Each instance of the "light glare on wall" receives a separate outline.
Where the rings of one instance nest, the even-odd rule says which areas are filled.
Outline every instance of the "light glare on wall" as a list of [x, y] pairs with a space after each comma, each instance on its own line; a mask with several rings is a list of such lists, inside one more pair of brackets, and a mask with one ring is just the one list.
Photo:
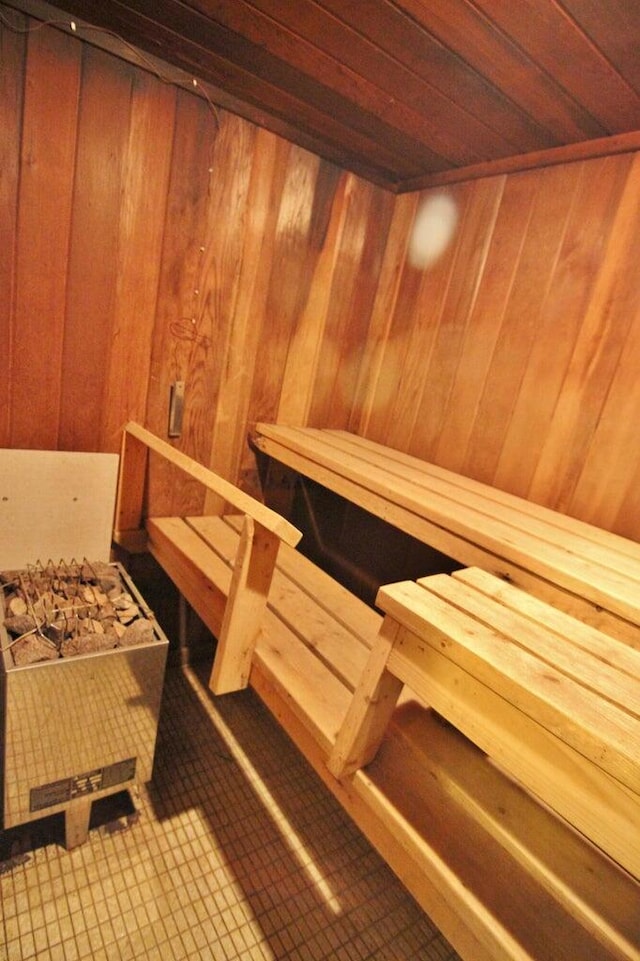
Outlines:
[[408, 250], [408, 259], [411, 265], [418, 269], [424, 269], [434, 264], [444, 252], [453, 238], [458, 221], [458, 211], [456, 203], [451, 196], [445, 193], [437, 193], [429, 196], [423, 200], [417, 211]]

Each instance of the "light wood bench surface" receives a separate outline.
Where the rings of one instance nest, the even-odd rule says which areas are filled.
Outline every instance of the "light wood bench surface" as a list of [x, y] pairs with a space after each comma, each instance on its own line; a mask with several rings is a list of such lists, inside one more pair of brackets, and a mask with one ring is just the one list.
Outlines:
[[405, 683], [532, 792], [640, 880], [640, 652], [554, 610], [479, 569], [467, 569], [451, 575], [437, 575], [381, 588], [377, 603], [388, 614], [328, 763], [337, 777], [367, 764], [376, 753], [402, 687]]
[[579, 618], [640, 648], [640, 545], [570, 517], [347, 432], [338, 430], [290, 427], [258, 423], [253, 441], [259, 450], [466, 566], [477, 566], [506, 579]]
[[[296, 551], [281, 544], [264, 619], [254, 650], [249, 682], [327, 785], [465, 959], [545, 961], [552, 943], [554, 961], [573, 961], [577, 957], [638, 960], [640, 939], [639, 885], [620, 867], [524, 789], [454, 727], [443, 722], [404, 685], [397, 688], [400, 706], [379, 719], [376, 757], [358, 757], [347, 778], [337, 779], [328, 766], [339, 746], [339, 732], [350, 729], [349, 715], [374, 655], [383, 618]], [[184, 572], [201, 572], [204, 550], [223, 594], [229, 581], [242, 523], [238, 516], [153, 519], [149, 521], [150, 548], [214, 632], [221, 624], [198, 579]], [[551, 780], [556, 780], [552, 756], [546, 770]], [[625, 657], [637, 653], [619, 644]]]
[[[242, 494], [238, 516], [142, 518], [142, 497], [148, 432], [136, 427], [128, 432], [117, 515], [122, 543], [143, 541], [218, 640], [229, 623], [243, 628], [227, 632], [225, 645], [217, 644], [211, 685], [232, 679], [238, 688], [249, 682], [329, 788], [457, 950], [468, 961], [575, 961], [576, 957], [599, 961], [640, 961], [640, 885], [624, 869], [529, 792], [456, 728], [443, 722], [406, 686], [393, 692], [400, 705], [378, 725], [380, 746], [371, 762], [339, 780], [327, 765], [351, 728], [351, 712], [376, 650], [382, 618], [294, 549], [298, 533], [260, 511]], [[268, 553], [267, 578], [258, 563], [257, 589], [245, 559], [257, 545], [246, 517], [278, 533], [278, 549]], [[172, 459], [172, 448], [155, 438], [147, 450]], [[219, 493], [216, 480], [206, 474], [203, 481]], [[242, 609], [248, 599], [251, 617]], [[135, 533], [143, 523], [144, 536]]]

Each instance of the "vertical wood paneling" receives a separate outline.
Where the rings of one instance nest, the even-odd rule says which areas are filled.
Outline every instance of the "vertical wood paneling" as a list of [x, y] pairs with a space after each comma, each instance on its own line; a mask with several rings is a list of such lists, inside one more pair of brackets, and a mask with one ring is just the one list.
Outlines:
[[629, 329], [637, 323], [640, 306], [640, 291], [635, 263], [640, 244], [640, 155], [636, 155], [622, 194], [591, 300], [588, 306], [565, 377], [543, 449], [530, 488], [531, 496], [552, 504], [562, 510], [570, 510], [574, 493], [592, 445], [602, 470], [609, 470], [603, 459], [606, 450], [598, 450], [595, 434], [607, 396], [618, 373], [618, 367]]
[[150, 371], [151, 348], [158, 294], [159, 276], [175, 115], [176, 90], [139, 71], [133, 84], [129, 136], [123, 163], [123, 202], [120, 212], [115, 313], [108, 359], [108, 379], [103, 399], [100, 436], [101, 450], [119, 450], [122, 427], [129, 419], [144, 420]]
[[[228, 337], [221, 377], [218, 408], [213, 433], [211, 467], [226, 477], [237, 478], [253, 467], [253, 458], [247, 447], [247, 427], [253, 382], [256, 369], [262, 361], [258, 350], [261, 338], [261, 318], [268, 291], [271, 273], [270, 252], [276, 225], [289, 145], [263, 130], [257, 130], [247, 205], [242, 254], [242, 275], [239, 283], [235, 318]], [[212, 510], [218, 505], [208, 496], [205, 502], [206, 510]]]
[[636, 289], [629, 299], [629, 331], [624, 341], [606, 399], [568, 509], [589, 521], [595, 521], [608, 529], [613, 526], [627, 491], [630, 476], [636, 478], [640, 475], [640, 445], [638, 441], [638, 413], [640, 409], [640, 290]]
[[[274, 235], [269, 238], [270, 273], [261, 314], [261, 331], [258, 349], [259, 361], [255, 371], [248, 414], [250, 423], [265, 418], [271, 420], [286, 416], [280, 405], [288, 357], [294, 337], [312, 295], [314, 277], [323, 275], [318, 270], [331, 218], [331, 209], [337, 184], [332, 168], [326, 168], [324, 162], [297, 148], [289, 149]], [[303, 392], [306, 388], [301, 380], [300, 388]], [[322, 315], [315, 321], [322, 325]]]
[[327, 322], [313, 382], [313, 395], [308, 418], [310, 424], [344, 428], [348, 426], [362, 358], [362, 345], [366, 339], [392, 208], [392, 198], [360, 180], [350, 176], [344, 204], [344, 226], [337, 249], [336, 265], [329, 285]]
[[[8, 365], [17, 364], [16, 375], [7, 378], [6, 423], [7, 444], [117, 450], [122, 423], [133, 417], [166, 437], [170, 386], [176, 380], [186, 381], [183, 433], [175, 445], [233, 480], [255, 471], [255, 461], [247, 445], [247, 432], [258, 417], [349, 423], [395, 197], [196, 97], [59, 31], [25, 21], [32, 50], [45, 42], [57, 53], [52, 67], [31, 52], [23, 74], [18, 68], [2, 89], [2, 111], [15, 119], [6, 165], [15, 177], [2, 179], [9, 203], [2, 213], [8, 249], [18, 248], [17, 267], [4, 260], [8, 331], [25, 328], [27, 348], [7, 350]], [[154, 464], [148, 495], [153, 510], [172, 511], [211, 509], [216, 504], [182, 479]], [[54, 143], [56, 175], [65, 188], [49, 191], [43, 210], [34, 211], [47, 176], [27, 137]], [[54, 349], [47, 359], [48, 377], [29, 383], [24, 373], [50, 338]], [[75, 66], [75, 87], [60, 104], [60, 77], [70, 75], [64, 57]], [[47, 93], [29, 98], [23, 137], [16, 102], [33, 88]], [[25, 254], [37, 224], [39, 246], [32, 260]], [[10, 220], [11, 198], [19, 214], [19, 228]], [[351, 358], [348, 369], [339, 362], [343, 346]], [[18, 52], [22, 40], [11, 32], [10, 42]], [[14, 283], [16, 310], [10, 308]]]
[[[213, 152], [219, 125], [206, 103], [179, 91], [159, 281], [158, 302], [151, 346], [151, 365], [146, 412], [147, 426], [159, 436], [166, 435], [169, 419], [170, 390], [172, 383], [182, 380], [187, 388], [181, 439], [173, 443], [205, 464], [209, 460], [215, 392], [215, 385], [211, 370], [217, 345], [210, 312], [207, 308], [205, 274], [209, 252], [209, 215]], [[202, 505], [203, 492], [201, 487], [163, 461], [154, 462], [150, 495], [160, 514], [198, 513]]]
[[403, 269], [406, 259], [409, 236], [419, 196], [407, 194], [399, 196], [395, 202], [380, 271], [377, 294], [373, 307], [367, 339], [361, 350], [363, 358], [349, 427], [357, 433], [370, 436], [376, 433], [374, 418], [380, 406], [378, 400], [381, 394], [385, 394], [385, 375], [390, 366], [392, 371], [397, 371], [397, 365], [389, 365], [387, 358], [396, 306], [400, 291], [405, 289], [403, 282]]
[[[640, 458], [632, 433], [640, 415], [638, 329], [640, 322], [640, 282], [636, 262], [640, 246], [639, 157], [612, 157], [485, 181], [475, 198], [470, 184], [452, 193], [462, 212], [453, 246], [419, 280], [406, 264], [399, 283], [378, 288], [379, 302], [393, 303], [395, 315], [377, 352], [380, 376], [368, 383], [369, 393], [358, 399], [367, 415], [360, 421], [366, 434], [432, 461], [635, 538], [640, 538], [639, 514], [626, 505], [637, 504]], [[396, 335], [401, 317], [409, 332], [409, 348], [399, 350]], [[393, 384], [390, 400], [378, 403], [383, 379]]]
[[44, 30], [28, 34], [17, 235], [14, 334], [11, 353], [12, 381], [10, 446], [56, 448], [58, 442], [62, 368], [61, 364], [65, 322], [67, 269], [74, 173], [81, 49], [77, 42], [57, 31]]
[[473, 426], [484, 392], [484, 387], [490, 366], [505, 323], [505, 318], [522, 250], [523, 236], [514, 226], [530, 216], [532, 199], [530, 187], [525, 179], [507, 181], [503, 178], [501, 184], [501, 200], [491, 235], [483, 276], [483, 283], [479, 286], [469, 321], [448, 406], [434, 456], [451, 470], [462, 471], [473, 430]]
[[63, 349], [59, 444], [61, 449], [90, 451], [100, 448], [100, 421], [94, 399], [106, 396], [109, 354], [118, 279], [120, 200], [124, 159], [129, 132], [132, 72], [127, 66], [91, 47], [85, 47], [84, 53], [77, 140], [75, 182], [72, 211]]
[[[7, 447], [10, 443], [11, 409], [14, 278], [15, 269], [19, 171], [19, 153], [16, 148], [21, 140], [21, 133], [25, 45], [25, 34], [18, 34], [8, 30], [0, 24], [0, 137], [0, 355], [4, 374], [0, 378], [0, 447]], [[23, 31], [26, 24], [26, 18], [18, 16], [16, 23]]]
[[[0, 379], [0, 441], [10, 446], [117, 450], [122, 423], [134, 417], [166, 437], [170, 384], [177, 379], [187, 382], [183, 435], [174, 444], [231, 479], [252, 486], [255, 462], [246, 437], [256, 419], [345, 427], [640, 539], [640, 452], [634, 436], [640, 413], [640, 284], [637, 267], [640, 232], [640, 157], [621, 156], [461, 184], [449, 190], [459, 209], [456, 235], [440, 259], [424, 271], [411, 266], [406, 256], [416, 211], [425, 194], [394, 196], [275, 136], [182, 91], [49, 27], [21, 37], [1, 26], [0, 103], [0, 343], [6, 376]], [[149, 492], [152, 511], [211, 510], [215, 503], [171, 474], [156, 469]]]
[[[525, 231], [510, 295], [484, 381], [482, 394], [473, 420], [471, 437], [462, 466], [463, 472], [468, 473], [471, 465], [474, 476], [489, 483], [493, 482], [503, 443], [528, 362], [531, 349], [540, 328], [540, 318], [544, 315], [554, 278], [558, 257], [575, 188], [574, 171], [568, 167], [547, 169], [534, 178], [526, 174], [522, 179], [528, 187], [530, 202]], [[471, 419], [472, 411], [467, 409], [467, 416]]]
[[602, 259], [632, 157], [600, 159], [574, 169], [576, 191], [555, 272], [553, 296], [548, 297], [519, 390], [493, 481], [500, 487], [507, 487], [521, 496], [526, 496], [546, 437], [570, 358], [601, 267]]
[[[460, 220], [459, 238], [452, 261], [437, 331], [430, 354], [428, 367], [424, 368], [424, 388], [421, 407], [408, 446], [410, 450], [435, 449], [439, 439], [456, 375], [460, 353], [466, 335], [469, 317], [475, 303], [480, 285], [480, 278], [485, 268], [488, 248], [503, 186], [501, 178], [469, 184], [468, 199]], [[393, 432], [389, 438], [395, 443]]]
[[215, 467], [215, 452], [211, 447], [218, 410], [218, 405], [232, 331], [238, 319], [237, 307], [243, 273], [243, 251], [255, 145], [255, 129], [236, 117], [227, 114], [221, 116], [220, 127], [210, 159], [209, 201], [202, 229], [203, 262], [197, 288], [197, 320], [199, 332], [209, 339], [210, 349], [205, 354], [205, 343], [198, 344], [190, 363], [190, 399], [186, 409], [186, 425], [195, 434], [196, 450], [203, 449], [202, 459]]
[[345, 199], [352, 179], [345, 174], [339, 183], [336, 201], [332, 206], [325, 240], [314, 268], [309, 297], [303, 308], [298, 322], [293, 331], [285, 365], [277, 418], [280, 423], [307, 423], [314, 392], [314, 382], [319, 366], [319, 359], [326, 336], [329, 312], [332, 299], [333, 278], [335, 273], [349, 205]]

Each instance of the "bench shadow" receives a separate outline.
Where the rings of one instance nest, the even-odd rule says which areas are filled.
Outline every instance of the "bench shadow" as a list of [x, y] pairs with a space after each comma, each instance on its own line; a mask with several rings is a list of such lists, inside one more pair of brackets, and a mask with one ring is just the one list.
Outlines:
[[384, 943], [393, 939], [393, 933], [414, 926], [417, 937], [407, 954], [393, 952], [393, 957], [426, 957], [421, 948], [438, 936], [435, 929], [254, 693], [250, 690], [214, 698], [206, 686], [212, 661], [200, 657], [184, 669], [172, 664], [159, 730], [153, 781], [147, 787], [155, 815], [162, 823], [193, 809], [206, 821], [209, 843], [242, 893], [242, 897], [276, 957], [282, 956], [284, 944], [291, 950], [307, 945], [309, 958], [326, 955], [312, 951], [312, 944], [324, 945], [324, 950], [356, 940], [360, 957], [384, 957]]

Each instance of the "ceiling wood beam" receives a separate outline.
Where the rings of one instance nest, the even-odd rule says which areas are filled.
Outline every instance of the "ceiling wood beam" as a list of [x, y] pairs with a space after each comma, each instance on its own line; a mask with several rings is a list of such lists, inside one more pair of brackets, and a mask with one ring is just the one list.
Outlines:
[[640, 151], [640, 130], [632, 132], [515, 156], [408, 180], [399, 185], [397, 193], [410, 192], [462, 182], [513, 173], [550, 166], [583, 161], [599, 157]]

